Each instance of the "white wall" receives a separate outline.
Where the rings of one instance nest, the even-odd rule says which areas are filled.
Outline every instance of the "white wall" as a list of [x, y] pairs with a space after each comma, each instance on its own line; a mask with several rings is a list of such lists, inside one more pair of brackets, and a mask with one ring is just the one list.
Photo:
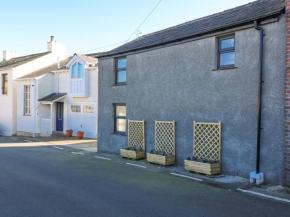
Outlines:
[[[34, 124], [34, 108], [33, 110], [35, 103], [35, 93], [36, 85], [34, 85], [34, 81], [30, 80], [31, 81], [26, 81], [18, 82], [17, 99], [17, 131], [33, 133], [35, 125]], [[24, 115], [24, 85], [31, 85], [31, 115]]]
[[[88, 71], [86, 68], [86, 73], [88, 77], [88, 97], [73, 97], [70, 93], [70, 76], [69, 71], [59, 73], [59, 93], [67, 93], [67, 95], [63, 101], [65, 102], [64, 105], [64, 131], [67, 129], [68, 125], [68, 109], [70, 109], [67, 104], [78, 103], [94, 103], [96, 112], [98, 112], [98, 103], [97, 105], [98, 99], [98, 73], [97, 69], [90, 71], [92, 70]], [[96, 126], [96, 136], [97, 134], [97, 120], [98, 114], [96, 114], [96, 120], [95, 118]], [[56, 87], [54, 88], [57, 88], [57, 84]]]
[[[58, 56], [60, 61], [66, 58], [65, 56], [60, 56], [56, 53], [49, 53], [49, 54], [14, 68], [10, 70], [0, 71], [0, 78], [2, 84], [2, 77], [1, 75], [7, 73], [8, 75], [8, 95], [2, 95], [2, 89], [0, 95], [0, 135], [10, 136], [16, 133], [17, 129], [19, 131], [17, 122], [18, 114], [19, 109], [23, 109], [21, 106], [18, 110], [19, 105], [19, 101], [17, 96], [18, 90], [18, 86], [15, 80], [23, 76], [40, 69], [45, 67], [54, 63], [57, 64]], [[19, 127], [22, 129], [23, 128], [20, 123]]]
[[[0, 134], [6, 136], [11, 136], [13, 133], [13, 110], [14, 112], [13, 105], [13, 93], [14, 91], [12, 79], [12, 70], [8, 70], [4, 71], [0, 71], [0, 82], [1, 86], [0, 93]], [[8, 76], [8, 94], [4, 95], [2, 93], [2, 74], [7, 74]]]

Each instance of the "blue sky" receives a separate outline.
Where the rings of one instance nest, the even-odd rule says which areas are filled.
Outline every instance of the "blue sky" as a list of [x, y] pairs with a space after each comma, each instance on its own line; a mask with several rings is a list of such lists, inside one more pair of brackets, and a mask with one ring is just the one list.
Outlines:
[[[56, 40], [67, 45], [67, 54], [80, 53], [85, 51], [94, 52], [98, 52], [114, 48], [115, 46], [94, 50], [93, 49], [109, 45], [127, 40], [159, 1], [159, 0], [80, 0], [43, 0], [39, 1], [33, 0], [11, 0], [1, 2], [0, 18], [1, 22], [0, 47], [0, 51], [7, 50], [15, 50], [24, 55], [46, 51], [48, 42], [51, 35], [55, 36]], [[140, 29], [143, 35], [169, 27], [188, 21], [228, 9], [250, 2], [249, 0], [178, 0], [163, 0], [142, 26]], [[134, 35], [131, 40], [135, 38], [135, 33]]]

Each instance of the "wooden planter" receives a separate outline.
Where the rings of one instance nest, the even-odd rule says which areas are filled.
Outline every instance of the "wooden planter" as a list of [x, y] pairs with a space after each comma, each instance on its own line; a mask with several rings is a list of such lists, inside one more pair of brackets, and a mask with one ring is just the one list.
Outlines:
[[193, 161], [187, 160], [184, 161], [185, 170], [186, 170], [199, 173], [210, 175], [220, 174], [221, 170], [221, 166], [220, 163], [211, 164], [207, 163]]
[[147, 153], [147, 160], [148, 162], [162, 165], [166, 166], [170, 165], [174, 165], [175, 163], [175, 156], [164, 156], [155, 154]]
[[145, 158], [145, 151], [136, 151], [121, 149], [120, 152], [121, 156], [125, 158], [128, 158], [136, 160], [143, 159]]

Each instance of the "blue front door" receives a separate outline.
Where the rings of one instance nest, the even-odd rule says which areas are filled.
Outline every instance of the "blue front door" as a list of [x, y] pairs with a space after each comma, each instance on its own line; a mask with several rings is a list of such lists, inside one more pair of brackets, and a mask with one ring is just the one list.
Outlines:
[[64, 103], [62, 102], [57, 102], [56, 107], [56, 131], [61, 131], [62, 133], [63, 129], [63, 115]]

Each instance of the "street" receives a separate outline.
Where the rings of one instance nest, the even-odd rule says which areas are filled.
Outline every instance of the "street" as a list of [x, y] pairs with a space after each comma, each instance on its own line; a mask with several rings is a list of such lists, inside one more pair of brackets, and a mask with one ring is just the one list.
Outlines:
[[134, 167], [121, 163], [99, 158], [95, 158], [93, 153], [78, 154], [76, 149], [66, 147], [56, 148], [52, 146], [41, 145], [37, 146], [13, 146], [14, 140], [7, 137], [0, 137], [0, 143], [11, 144], [0, 146], [0, 217], [87, 217], [91, 216], [104, 217], [124, 217], [150, 216], [163, 217], [183, 216], [206, 217], [267, 217], [283, 217], [290, 216], [290, 204], [265, 199], [223, 189], [208, 185], [192, 180], [173, 176], [167, 173], [150, 171], [143, 168]]

